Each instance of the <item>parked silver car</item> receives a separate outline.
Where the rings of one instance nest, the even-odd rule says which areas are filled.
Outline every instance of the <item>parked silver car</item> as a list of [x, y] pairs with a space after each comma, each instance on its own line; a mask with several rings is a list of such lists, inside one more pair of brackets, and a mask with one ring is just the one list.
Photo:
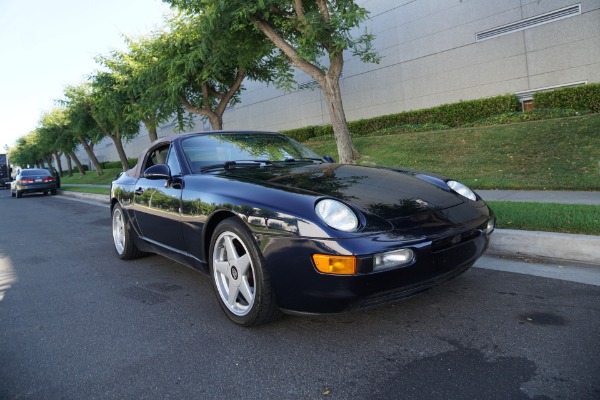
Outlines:
[[27, 193], [40, 192], [44, 194], [50, 193], [53, 195], [57, 195], [57, 182], [55, 177], [46, 169], [22, 169], [17, 175], [11, 185], [11, 197], [21, 198], [23, 194]]

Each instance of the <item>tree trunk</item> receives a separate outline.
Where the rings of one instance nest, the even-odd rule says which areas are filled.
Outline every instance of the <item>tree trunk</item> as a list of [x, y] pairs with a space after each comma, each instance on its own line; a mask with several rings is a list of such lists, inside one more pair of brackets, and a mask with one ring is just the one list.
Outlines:
[[61, 158], [59, 153], [57, 152], [53, 152], [54, 160], [55, 158], [55, 163], [58, 168], [58, 172], [61, 177], [63, 176], [63, 171], [61, 162], [60, 158]]
[[[182, 103], [188, 112], [206, 116], [210, 122], [212, 130], [223, 130], [223, 115], [230, 101], [240, 88], [242, 83], [245, 78], [245, 69], [242, 67], [238, 67], [235, 81], [234, 81], [229, 89], [226, 93], [219, 93], [212, 89], [207, 82], [202, 83], [202, 88], [203, 98], [202, 96], [203, 107], [193, 106], [185, 96], [181, 96]], [[212, 110], [209, 98], [210, 94], [218, 99], [219, 99], [217, 106]]]
[[85, 170], [83, 167], [83, 166], [80, 161], [75, 154], [76, 153], [70, 152], [72, 153], [69, 153], [70, 158], [75, 162], [79, 171], [81, 177], [83, 177], [85, 174]]
[[158, 140], [157, 130], [155, 126], [151, 126], [150, 128], [147, 127], [148, 132], [150, 140], [150, 142], [154, 142], [154, 141]]
[[127, 157], [123, 147], [122, 142], [120, 136], [116, 135], [109, 135], [112, 140], [113, 140], [122, 165], [123, 171], [127, 171], [129, 168], [130, 170], [129, 165]]
[[359, 154], [352, 141], [346, 120], [339, 83], [339, 79], [331, 79], [328, 75], [325, 79], [325, 83], [322, 89], [325, 96], [330, 116], [338, 151], [339, 159], [339, 163], [353, 163], [359, 158]]
[[72, 161], [70, 154], [66, 153], [65, 152], [65, 157], [67, 161], [68, 176], [71, 177], [73, 176]]
[[188, 112], [196, 114], [205, 116], [209, 121], [212, 130], [223, 130], [223, 122], [222, 115], [225, 108], [214, 111], [210, 109], [208, 104], [205, 108], [201, 107], [194, 106], [182, 95], [181, 99], [184, 106]]
[[[316, 80], [324, 93], [327, 103], [338, 150], [339, 160], [342, 163], [353, 163], [359, 158], [359, 154], [352, 142], [348, 128], [344, 111], [339, 83], [339, 78], [343, 68], [344, 63], [342, 51], [334, 55], [327, 51], [330, 59], [330, 66], [326, 74], [321, 68], [301, 57], [294, 47], [281, 36], [265, 21], [252, 16], [250, 20], [256, 23], [259, 30], [288, 57], [292, 65], [307, 73]], [[321, 1], [317, 3], [325, 21], [329, 19], [329, 15], [325, 2]], [[301, 4], [299, 3], [295, 10], [301, 10]]]
[[85, 140], [83, 139], [79, 139], [79, 140], [87, 154], [94, 166], [98, 175], [103, 175], [103, 171], [102, 167], [94, 153], [92, 148], [89, 143]]
[[218, 115], [215, 113], [213, 113], [207, 116], [211, 125], [212, 130], [222, 130], [223, 128], [223, 124], [222, 115]]
[[153, 118], [147, 118], [146, 120], [142, 120], [148, 132], [150, 141], [151, 142], [158, 140], [157, 130], [156, 125]]

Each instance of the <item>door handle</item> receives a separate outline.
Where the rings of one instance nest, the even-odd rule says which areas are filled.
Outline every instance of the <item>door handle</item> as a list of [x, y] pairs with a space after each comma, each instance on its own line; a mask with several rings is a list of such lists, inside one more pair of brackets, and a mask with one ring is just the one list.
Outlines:
[[141, 196], [144, 192], [144, 191], [141, 187], [137, 189], [136, 189], [134, 193], [135, 193], [135, 195]]

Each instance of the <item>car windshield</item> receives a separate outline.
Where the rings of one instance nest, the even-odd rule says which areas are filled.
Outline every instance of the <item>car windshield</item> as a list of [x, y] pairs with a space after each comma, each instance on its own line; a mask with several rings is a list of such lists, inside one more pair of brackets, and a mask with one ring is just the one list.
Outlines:
[[21, 176], [30, 176], [39, 175], [50, 176], [50, 172], [44, 169], [30, 169], [28, 170], [22, 170], [21, 172]]
[[252, 165], [252, 162], [267, 163], [302, 161], [323, 161], [316, 153], [284, 135], [265, 133], [216, 133], [194, 136], [184, 139], [182, 143], [182, 149], [191, 168], [194, 173], [200, 172], [204, 168], [221, 164], [226, 167], [233, 165]]

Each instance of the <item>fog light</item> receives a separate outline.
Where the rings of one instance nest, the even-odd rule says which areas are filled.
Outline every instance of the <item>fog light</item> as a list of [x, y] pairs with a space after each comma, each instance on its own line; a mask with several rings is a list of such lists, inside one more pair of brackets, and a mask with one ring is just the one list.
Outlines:
[[495, 218], [491, 218], [487, 223], [486, 231], [486, 235], [489, 235], [494, 231], [495, 227]]
[[315, 254], [313, 256], [313, 260], [318, 271], [328, 274], [338, 274], [345, 275], [356, 274], [356, 258], [353, 256], [333, 256], [329, 255]]
[[409, 264], [413, 261], [414, 257], [414, 252], [410, 249], [402, 249], [396, 251], [374, 255], [373, 260], [373, 271], [378, 271], [385, 270], [393, 268], [401, 267]]

